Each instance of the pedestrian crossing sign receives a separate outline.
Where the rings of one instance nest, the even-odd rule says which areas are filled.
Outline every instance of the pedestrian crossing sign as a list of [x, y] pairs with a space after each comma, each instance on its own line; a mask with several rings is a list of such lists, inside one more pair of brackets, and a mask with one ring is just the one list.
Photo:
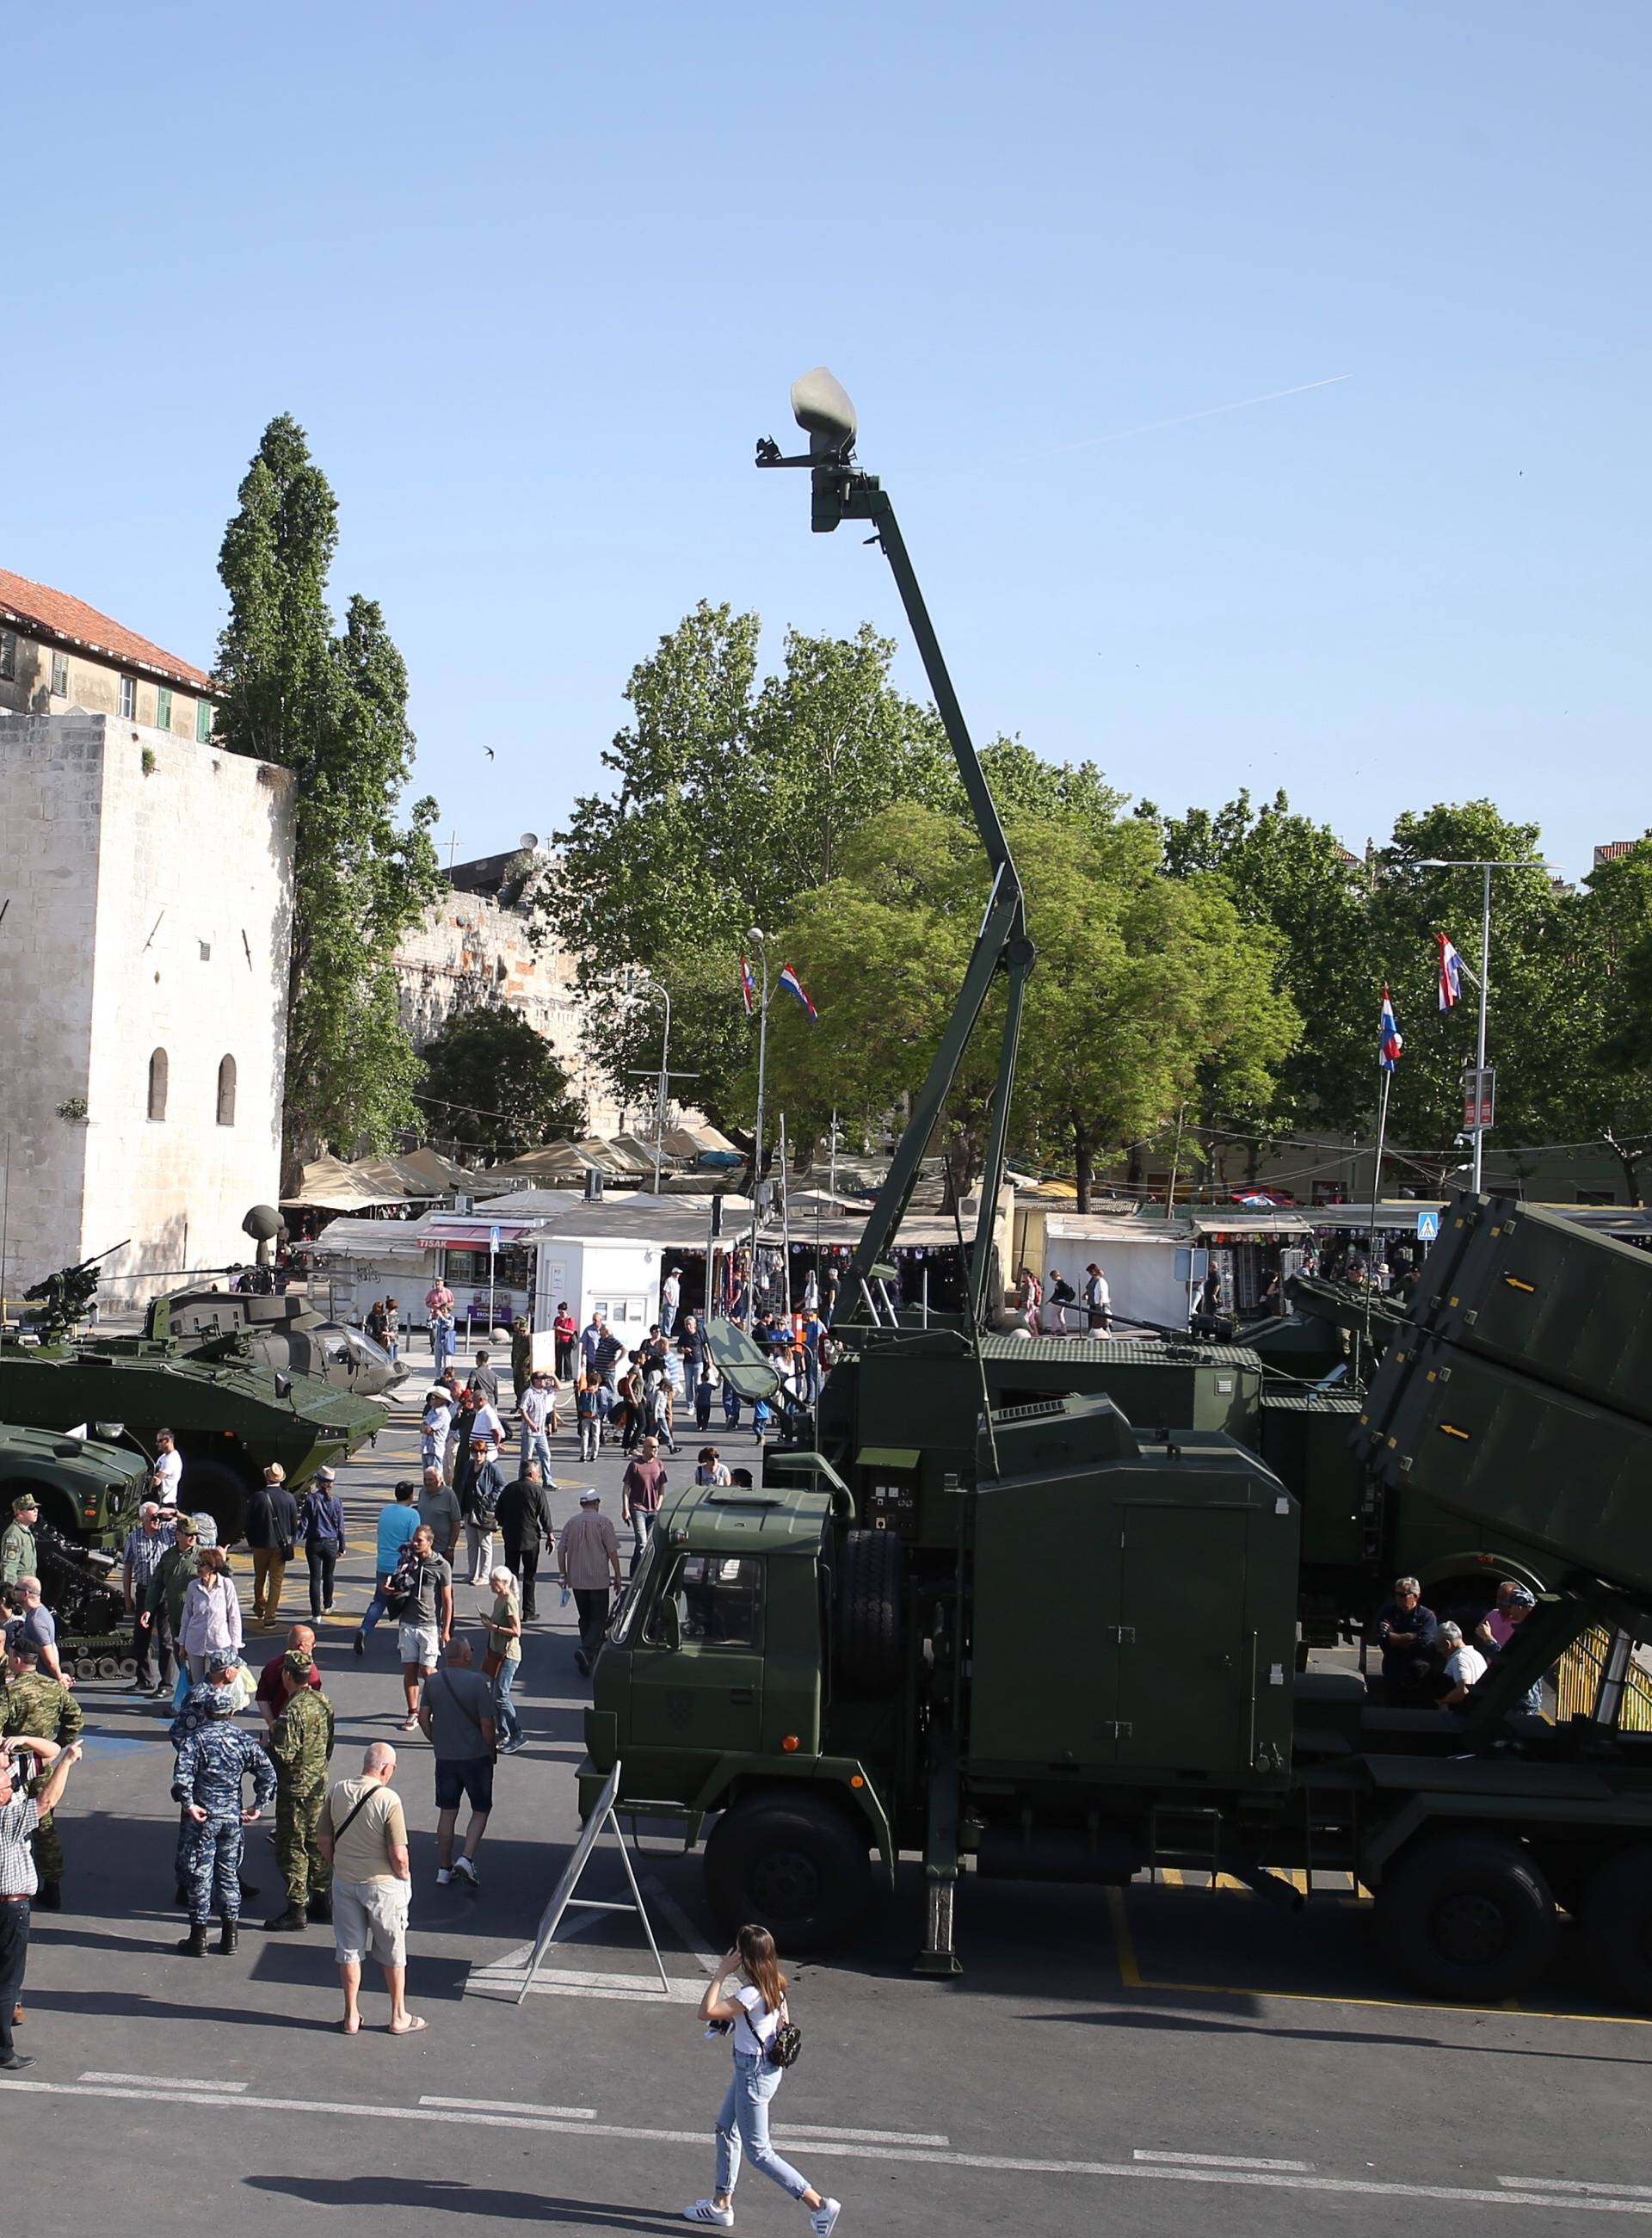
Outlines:
[[1438, 1238], [1440, 1215], [1437, 1210], [1422, 1210], [1417, 1214], [1417, 1235], [1419, 1241], [1431, 1243]]

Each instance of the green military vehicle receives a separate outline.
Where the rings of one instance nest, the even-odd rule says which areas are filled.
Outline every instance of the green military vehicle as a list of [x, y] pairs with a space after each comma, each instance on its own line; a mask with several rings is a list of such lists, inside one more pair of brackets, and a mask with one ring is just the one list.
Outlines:
[[[843, 1285], [835, 1332], [843, 1347], [810, 1425], [766, 1453], [759, 1487], [688, 1486], [666, 1506], [596, 1664], [579, 1785], [586, 1811], [615, 1772], [620, 1809], [674, 1817], [704, 1845], [708, 1896], [724, 1924], [760, 1917], [789, 1948], [823, 1947], [853, 1937], [880, 1865], [920, 1855], [928, 1892], [921, 1970], [955, 1973], [960, 1875], [1117, 1886], [1158, 1866], [1227, 1875], [1294, 1908], [1290, 1875], [1348, 1874], [1375, 1893], [1376, 1927], [1391, 1959], [1430, 1993], [1473, 2001], [1517, 1995], [1550, 1966], [1563, 1908], [1608, 1994], [1652, 2006], [1652, 1740], [1622, 1720], [1633, 1647], [1652, 1630], [1652, 1265], [1624, 1246], [1490, 1199], [1459, 1201], [1369, 1389], [1318, 1409], [1280, 1407], [1265, 1439], [1312, 1478], [1338, 1460], [1347, 1513], [1318, 1523], [1265, 1455], [1233, 1434], [1245, 1362], [1193, 1361], [1179, 1406], [1211, 1420], [1166, 1427], [1163, 1383], [1144, 1383], [1130, 1401], [994, 1382], [988, 1302], [1001, 1277], [991, 1251], [1023, 995], [1034, 959], [1016, 873], [884, 493], [853, 464], [854, 413], [829, 375], [810, 375], [792, 394], [810, 451], [791, 460], [765, 442], [758, 463], [811, 469], [815, 527], [869, 522], [895, 573], [988, 854], [993, 887], [958, 1003]], [[1458, 1712], [1377, 1704], [1357, 1671], [1297, 1669], [1304, 1576], [1342, 1564], [1370, 1580], [1369, 1519], [1396, 1499], [1467, 1549], [1521, 1542], [1543, 1563], [1546, 1591]], [[892, 1315], [881, 1272], [964, 1046], [1001, 974], [1005, 1025], [962, 1329], [943, 1345]], [[1588, 1712], [1555, 1724], [1525, 1708], [1533, 1685], [1590, 1629], [1611, 1639]], [[730, 1381], [757, 1374], [730, 1343]], [[1360, 1469], [1338, 1460], [1352, 1432]]]
[[33, 1345], [10, 1334], [0, 1344], [0, 1419], [62, 1434], [89, 1428], [98, 1440], [152, 1460], [156, 1429], [171, 1427], [184, 1463], [181, 1495], [190, 1508], [213, 1515], [221, 1544], [232, 1545], [241, 1534], [246, 1493], [269, 1464], [279, 1461], [293, 1481], [358, 1449], [385, 1424], [385, 1407], [301, 1375], [271, 1372], [241, 1357], [234, 1337], [212, 1358], [189, 1349], [188, 1341], [105, 1335], [52, 1347]]
[[44, 1597], [58, 1620], [60, 1653], [79, 1678], [114, 1678], [135, 1672], [119, 1576], [119, 1554], [150, 1481], [145, 1457], [113, 1444], [0, 1423], [0, 1516], [9, 1520], [13, 1502], [22, 1493], [34, 1495], [40, 1514], [33, 1530]]

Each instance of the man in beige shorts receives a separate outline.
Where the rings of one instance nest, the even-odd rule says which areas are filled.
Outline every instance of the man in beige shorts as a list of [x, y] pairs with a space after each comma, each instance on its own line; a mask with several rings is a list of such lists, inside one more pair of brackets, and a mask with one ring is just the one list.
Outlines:
[[333, 1871], [333, 1915], [337, 1962], [345, 1999], [341, 2032], [354, 2036], [362, 2027], [358, 2001], [363, 1964], [369, 1954], [381, 1967], [392, 2007], [388, 2031], [398, 2036], [424, 2029], [426, 2022], [407, 2011], [405, 2000], [406, 1937], [411, 1890], [409, 1849], [402, 1804], [389, 1784], [396, 1769], [395, 1751], [380, 1741], [367, 1748], [360, 1777], [335, 1783], [327, 1798], [319, 1830], [319, 1848]]

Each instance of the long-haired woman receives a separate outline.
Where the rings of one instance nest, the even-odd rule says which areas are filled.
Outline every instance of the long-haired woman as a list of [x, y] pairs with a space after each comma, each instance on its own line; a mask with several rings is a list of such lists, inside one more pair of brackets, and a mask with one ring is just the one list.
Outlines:
[[701, 2020], [731, 2030], [734, 2069], [716, 2124], [716, 2182], [713, 2195], [684, 2210], [687, 2221], [727, 2228], [734, 2225], [732, 2197], [743, 2155], [808, 2209], [815, 2238], [828, 2238], [840, 2215], [840, 2202], [823, 2195], [773, 2149], [769, 2135], [769, 2107], [785, 2070], [770, 2062], [769, 2050], [779, 2029], [787, 2024], [786, 1984], [771, 1935], [760, 1925], [743, 1926], [700, 2002]]

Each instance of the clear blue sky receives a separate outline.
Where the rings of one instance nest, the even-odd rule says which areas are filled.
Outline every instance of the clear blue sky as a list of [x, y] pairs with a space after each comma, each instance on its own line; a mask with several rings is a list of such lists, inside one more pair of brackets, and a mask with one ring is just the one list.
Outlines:
[[[238, 480], [268, 416], [294, 413], [340, 494], [344, 533], [334, 591], [380, 598], [412, 672], [421, 786], [436, 791], [462, 858], [552, 829], [618, 724], [628, 669], [702, 595], [757, 607], [770, 633], [899, 623], [888, 573], [851, 533], [812, 540], [801, 480], [753, 472], [753, 439], [788, 434], [787, 382], [824, 360], [857, 400], [865, 462], [887, 477], [977, 736], [1013, 729], [1054, 758], [1094, 757], [1120, 786], [1175, 806], [1279, 786], [1357, 846], [1405, 807], [1488, 791], [1576, 874], [1592, 844], [1647, 827], [1648, 78], [1652, 18], [1643, 3], [1256, 4], [665, 5], [76, 5], [9, 24], [7, 112], [7, 466], [0, 564], [74, 592], [189, 658], [209, 660], [222, 612], [215, 559]], [[1211, 409], [1342, 374], [1335, 384], [1229, 412]]]

